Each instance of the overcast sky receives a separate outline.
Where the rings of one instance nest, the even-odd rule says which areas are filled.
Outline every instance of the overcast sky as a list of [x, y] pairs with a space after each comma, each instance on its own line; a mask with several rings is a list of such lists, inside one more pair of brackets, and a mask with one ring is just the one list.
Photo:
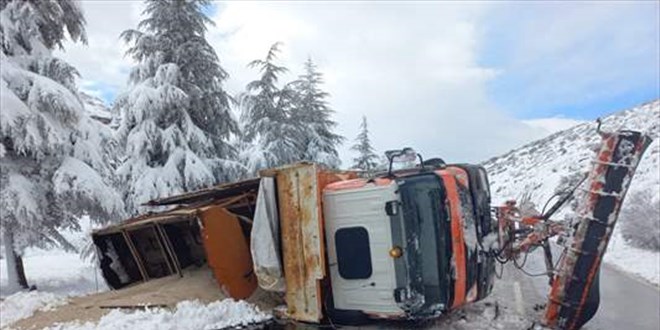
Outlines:
[[[259, 2], [233, 1], [216, 3], [207, 10], [216, 25], [208, 29], [207, 38], [217, 51], [223, 67], [232, 75], [225, 85], [231, 93], [240, 92], [248, 81], [256, 78], [258, 73], [245, 67], [250, 60], [264, 57], [270, 45], [278, 40], [284, 43], [281, 63], [291, 69], [290, 80], [300, 73], [305, 58], [312, 57], [324, 74], [331, 104], [337, 112], [338, 132], [349, 139], [339, 151], [346, 166], [353, 155], [348, 150], [358, 132], [360, 116], [367, 115], [374, 145], [380, 151], [411, 145], [427, 157], [440, 156], [451, 162], [480, 161], [545, 135], [550, 130], [561, 128], [578, 120], [592, 120], [599, 116], [660, 97], [660, 33], [659, 2], [530, 2], [524, 3], [392, 2]], [[82, 0], [87, 21], [88, 45], [67, 44], [65, 53], [57, 54], [78, 68], [82, 76], [80, 84], [83, 89], [100, 96], [109, 104], [124, 87], [133, 62], [123, 56], [126, 46], [117, 38], [122, 30], [138, 26], [142, 6], [141, 2]]]

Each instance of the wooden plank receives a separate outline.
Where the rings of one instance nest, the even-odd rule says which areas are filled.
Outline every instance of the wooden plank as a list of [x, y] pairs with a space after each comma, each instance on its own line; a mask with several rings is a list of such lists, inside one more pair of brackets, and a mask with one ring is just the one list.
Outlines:
[[171, 275], [175, 273], [175, 271], [171, 262], [170, 263], [171, 258], [168, 258], [168, 253], [162, 243], [159, 232], [156, 228], [155, 223], [153, 227], [152, 225], [152, 229], [154, 233], [155, 236], [156, 234], [156, 239], [160, 248], [161, 253], [167, 265], [169, 271], [169, 275]]
[[122, 230], [121, 232], [126, 242], [133, 257], [144, 282], [148, 281], [149, 277], [143, 264], [141, 258], [137, 252], [137, 249], [136, 249], [132, 240], [126, 230]]
[[[98, 306], [99, 308], [104, 309], [143, 309], [141, 310], [152, 308], [168, 308], [169, 306], [165, 304], [145, 304], [143, 305], [102, 305]], [[93, 306], [89, 306], [85, 308], [93, 308]]]
[[[159, 235], [162, 240], [165, 244], [161, 244], [161, 248], [165, 247], [164, 248], [164, 252], [168, 254], [165, 256], [169, 267], [169, 260], [172, 260], [173, 265], [171, 265], [170, 269], [172, 273], [176, 272], [182, 278], [182, 273], [178, 259], [174, 251], [168, 236], [164, 230], [159, 223], [154, 223], [154, 229], [157, 235]], [[168, 260], [167, 256], [169, 255], [170, 257]]]

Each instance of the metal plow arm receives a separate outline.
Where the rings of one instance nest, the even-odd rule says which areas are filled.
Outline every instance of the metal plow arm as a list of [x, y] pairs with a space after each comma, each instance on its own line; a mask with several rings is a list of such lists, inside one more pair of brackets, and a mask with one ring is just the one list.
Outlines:
[[[513, 261], [519, 255], [539, 246], [544, 249], [551, 288], [543, 322], [547, 326], [557, 329], [578, 329], [592, 318], [599, 306], [599, 272], [602, 260], [617, 220], [620, 208], [638, 164], [651, 141], [650, 137], [639, 132], [629, 131], [620, 131], [615, 133], [601, 133], [602, 139], [597, 155], [586, 178], [586, 183], [583, 187], [584, 193], [578, 196], [578, 214], [573, 224], [552, 221], [548, 218], [570, 198], [563, 198], [544, 215], [524, 215], [514, 201], [509, 201], [504, 205], [495, 209], [498, 222], [500, 250], [496, 254], [501, 262]], [[568, 237], [559, 265], [554, 269], [548, 239], [559, 234]], [[580, 186], [584, 179], [576, 187]]]

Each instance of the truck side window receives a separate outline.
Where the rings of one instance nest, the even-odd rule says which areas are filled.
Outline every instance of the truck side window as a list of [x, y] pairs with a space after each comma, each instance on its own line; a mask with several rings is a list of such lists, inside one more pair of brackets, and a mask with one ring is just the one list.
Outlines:
[[335, 234], [335, 243], [337, 255], [338, 268], [340, 276], [345, 279], [366, 279], [372, 276], [372, 265], [371, 260], [369, 238], [367, 230], [363, 227], [351, 227], [338, 229]]
[[480, 168], [479, 171], [479, 179], [481, 182], [482, 189], [485, 193], [487, 197], [489, 202], [490, 202], [490, 192], [489, 185], [487, 177], [487, 173], [484, 168]]

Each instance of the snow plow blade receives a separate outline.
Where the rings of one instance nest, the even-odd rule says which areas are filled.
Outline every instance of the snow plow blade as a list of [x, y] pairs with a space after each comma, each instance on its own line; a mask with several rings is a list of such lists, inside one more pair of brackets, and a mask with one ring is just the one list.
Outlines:
[[614, 133], [602, 133], [602, 143], [587, 179], [586, 191], [578, 200], [579, 204], [573, 240], [569, 247], [565, 248], [565, 255], [555, 273], [552, 283], [552, 287], [545, 313], [544, 323], [548, 326], [555, 329], [578, 329], [591, 319], [599, 307], [599, 272], [602, 260], [618, 217], [619, 211], [637, 166], [644, 152], [651, 142], [651, 138], [639, 132], [629, 131], [621, 131]]

